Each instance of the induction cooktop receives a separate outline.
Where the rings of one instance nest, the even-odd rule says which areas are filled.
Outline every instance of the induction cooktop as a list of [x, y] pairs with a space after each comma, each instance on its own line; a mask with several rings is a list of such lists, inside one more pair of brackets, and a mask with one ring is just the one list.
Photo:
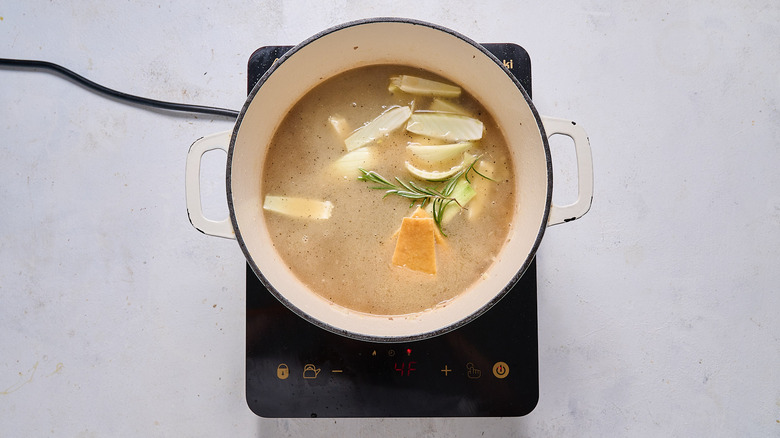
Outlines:
[[[400, 343], [375, 343], [352, 339], [327, 331], [303, 319], [284, 306], [263, 285], [247, 264], [246, 270], [246, 399], [251, 410], [259, 416], [275, 418], [328, 417], [485, 417], [521, 416], [531, 413], [538, 400], [538, 356], [536, 259], [501, 301], [477, 319], [453, 331], [429, 339]], [[482, 44], [501, 61], [531, 96], [531, 64], [527, 52], [515, 43]], [[248, 90], [252, 89], [262, 76], [291, 46], [265, 46], [254, 52], [248, 61]]]

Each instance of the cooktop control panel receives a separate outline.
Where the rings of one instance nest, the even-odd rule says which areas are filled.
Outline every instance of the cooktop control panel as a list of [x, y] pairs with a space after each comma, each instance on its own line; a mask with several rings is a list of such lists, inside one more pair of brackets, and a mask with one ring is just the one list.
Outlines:
[[[429, 339], [406, 343], [373, 343], [346, 338], [326, 331], [301, 318], [285, 307], [269, 293], [248, 266], [246, 270], [247, 315], [246, 332], [246, 398], [251, 410], [261, 417], [464, 417], [521, 416], [531, 412], [538, 401], [538, 357], [536, 283], [536, 260], [521, 279], [501, 301], [480, 317], [455, 331]], [[531, 86], [530, 61], [524, 49], [514, 44], [484, 44], [518, 79], [530, 95]], [[269, 46], [257, 50], [249, 60], [249, 90], [263, 74], [291, 46]]]

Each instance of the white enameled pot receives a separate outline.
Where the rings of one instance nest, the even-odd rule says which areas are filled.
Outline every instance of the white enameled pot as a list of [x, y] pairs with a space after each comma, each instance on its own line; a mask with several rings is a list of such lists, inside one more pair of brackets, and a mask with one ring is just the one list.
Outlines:
[[[593, 190], [593, 174], [589, 141], [582, 128], [570, 121], [539, 116], [525, 90], [500, 62], [479, 44], [449, 29], [415, 20], [391, 18], [380, 18], [351, 22], [326, 30], [296, 46], [280, 58], [259, 81], [249, 95], [233, 130], [201, 138], [192, 145], [187, 157], [186, 184], [188, 214], [194, 227], [206, 234], [236, 239], [252, 269], [267, 288], [285, 305], [300, 316], [325, 329], [352, 338], [380, 342], [397, 342], [428, 338], [457, 328], [478, 317], [502, 298], [522, 275], [532, 260], [547, 227], [578, 218], [590, 209]], [[312, 292], [294, 276], [274, 249], [265, 223], [261, 197], [264, 159], [268, 145], [286, 114], [302, 96], [322, 81], [347, 70], [373, 64], [397, 64], [421, 67], [459, 84], [482, 103], [500, 126], [511, 150], [516, 178], [516, 207], [508, 239], [497, 260], [473, 287], [444, 305], [420, 313], [390, 317], [365, 314], [340, 307]], [[203, 154], [213, 148], [227, 151], [226, 181], [229, 219], [214, 222], [203, 215], [200, 202], [200, 162]], [[572, 137], [576, 151], [578, 174], [578, 200], [571, 205], [557, 206], [552, 203], [552, 164], [547, 137], [556, 134]]]

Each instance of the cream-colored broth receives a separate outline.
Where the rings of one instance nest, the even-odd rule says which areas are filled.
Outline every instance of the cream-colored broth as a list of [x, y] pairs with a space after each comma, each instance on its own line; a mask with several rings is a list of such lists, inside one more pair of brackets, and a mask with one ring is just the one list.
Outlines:
[[[485, 133], [476, 150], [483, 155], [481, 160], [496, 164], [498, 182], [490, 182], [472, 174], [472, 180], [490, 187], [490, 198], [478, 219], [469, 221], [464, 212], [445, 225], [446, 245], [437, 245], [437, 272], [434, 276], [391, 265], [395, 242], [394, 234], [399, 228], [403, 217], [411, 215], [415, 207], [410, 207], [410, 200], [394, 196], [383, 197], [383, 191], [371, 189], [371, 183], [357, 180], [357, 175], [346, 177], [333, 171], [331, 164], [346, 153], [343, 140], [328, 122], [329, 117], [338, 113], [354, 129], [371, 120], [392, 105], [409, 105], [413, 99], [415, 108], [424, 109], [430, 102], [430, 98], [388, 92], [388, 77], [399, 74], [410, 74], [436, 79], [432, 74], [408, 67], [384, 65], [359, 68], [331, 78], [304, 96], [288, 114], [275, 135], [266, 157], [262, 195], [279, 195], [331, 201], [334, 206], [331, 219], [321, 220], [294, 218], [266, 211], [265, 219], [276, 249], [296, 276], [315, 292], [339, 305], [358, 311], [384, 315], [406, 314], [425, 310], [453, 298], [476, 282], [489, 266], [505, 241], [515, 201], [511, 157], [499, 128], [482, 107], [468, 95], [461, 96], [457, 102], [485, 124]], [[378, 159], [371, 169], [390, 179], [397, 176], [406, 181], [415, 180], [404, 167], [405, 148], [409, 141], [421, 141], [402, 129], [369, 146]]]

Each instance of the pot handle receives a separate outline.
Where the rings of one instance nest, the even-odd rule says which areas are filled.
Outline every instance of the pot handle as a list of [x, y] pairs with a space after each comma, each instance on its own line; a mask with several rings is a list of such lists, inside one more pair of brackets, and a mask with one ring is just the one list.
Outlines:
[[569, 137], [573, 140], [576, 154], [578, 178], [578, 198], [574, 203], [562, 206], [552, 204], [548, 221], [549, 226], [571, 221], [579, 218], [589, 211], [592, 204], [594, 177], [591, 150], [588, 137], [584, 129], [572, 121], [542, 116], [541, 118], [548, 139], [554, 135], [564, 135]]
[[189, 219], [194, 228], [208, 235], [225, 238], [236, 239], [230, 217], [219, 221], [209, 219], [204, 216], [201, 203], [200, 176], [201, 162], [203, 154], [211, 150], [222, 149], [227, 153], [233, 130], [228, 131], [220, 132], [203, 137], [197, 140], [191, 145], [187, 155], [185, 174], [186, 207]]

